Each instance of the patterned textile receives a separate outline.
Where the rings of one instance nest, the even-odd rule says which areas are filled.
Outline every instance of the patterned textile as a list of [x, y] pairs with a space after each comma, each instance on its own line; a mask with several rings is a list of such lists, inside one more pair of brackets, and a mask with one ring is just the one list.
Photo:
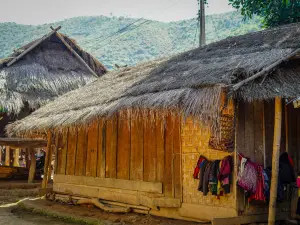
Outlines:
[[256, 192], [257, 184], [257, 178], [258, 180], [257, 171], [257, 165], [249, 161], [247, 161], [244, 167], [244, 169], [242, 173], [240, 169], [240, 171], [238, 175], [238, 185], [243, 188], [243, 189], [252, 193], [254, 193]]

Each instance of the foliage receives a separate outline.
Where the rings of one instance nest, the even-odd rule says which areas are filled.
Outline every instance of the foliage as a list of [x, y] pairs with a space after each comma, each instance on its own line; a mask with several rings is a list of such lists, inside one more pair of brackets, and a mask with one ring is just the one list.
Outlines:
[[[8, 56], [15, 49], [49, 32], [49, 27], [61, 25], [62, 29], [60, 31], [75, 39], [81, 47], [95, 56], [110, 69], [114, 68], [116, 63], [120, 66], [129, 65], [134, 65], [140, 62], [151, 60], [156, 58], [168, 56], [194, 48], [198, 46], [198, 38], [197, 19], [193, 19], [167, 23], [155, 21], [150, 21], [141, 26], [137, 23], [127, 28], [125, 27], [138, 19], [131, 18], [99, 16], [97, 17], [78, 17], [69, 19], [53, 24], [47, 24], [36, 26], [26, 25], [22, 25], [14, 23], [0, 23], [0, 58]], [[207, 44], [230, 36], [243, 34], [261, 29], [260, 18], [256, 17], [250, 20], [244, 20], [238, 11], [224, 14], [207, 15], [206, 20], [206, 30]], [[117, 37], [107, 39], [105, 38], [119, 31], [121, 28], [122, 30]]]
[[265, 27], [272, 27], [296, 22], [300, 21], [300, 0], [228, 0], [233, 7], [241, 10], [241, 14], [248, 18], [252, 18], [252, 15], [257, 15], [263, 18], [262, 24], [263, 23]]

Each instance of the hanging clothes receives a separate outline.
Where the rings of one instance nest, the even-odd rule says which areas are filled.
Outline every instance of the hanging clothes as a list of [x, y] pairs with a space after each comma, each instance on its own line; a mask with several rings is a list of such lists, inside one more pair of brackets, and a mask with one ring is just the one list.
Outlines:
[[218, 175], [220, 171], [219, 170], [219, 166], [220, 160], [217, 160], [213, 161], [210, 172], [209, 180], [210, 190], [212, 194], [213, 195], [217, 195], [218, 189]]
[[230, 192], [230, 178], [232, 171], [232, 157], [230, 156], [226, 156], [222, 161], [219, 174], [218, 177], [218, 179], [221, 183], [222, 187], [224, 190], [225, 194], [231, 193]]
[[200, 154], [199, 160], [198, 158], [197, 164], [194, 170], [194, 174], [193, 175], [194, 179], [198, 179], [200, 178], [199, 176], [201, 165], [201, 163], [205, 160], [207, 159], [201, 155]]
[[279, 160], [279, 178], [282, 184], [289, 184], [296, 181], [295, 172], [294, 173], [293, 163], [291, 157], [287, 154], [289, 153], [285, 152], [281, 154]]
[[198, 191], [204, 192], [203, 191], [203, 184], [204, 174], [208, 161], [209, 160], [203, 160], [200, 165], [200, 173], [199, 178]]
[[[257, 165], [249, 160], [247, 160], [247, 161], [244, 165], [244, 166], [243, 170], [240, 169], [238, 176], [238, 180], [237, 184], [245, 190], [251, 193], [255, 193], [256, 192], [257, 180]], [[244, 158], [243, 156], [242, 158]], [[243, 161], [245, 161], [244, 159]], [[244, 172], [241, 172], [242, 171]]]
[[298, 189], [298, 198], [296, 212], [297, 215], [300, 215], [300, 176], [298, 176], [296, 182]]
[[202, 191], [204, 196], [206, 196], [208, 194], [209, 190], [209, 177], [212, 165], [212, 164], [213, 163], [208, 161], [204, 172], [203, 181], [203, 191]]
[[255, 193], [254, 193], [249, 197], [249, 201], [255, 200], [260, 201], [264, 201], [266, 200], [264, 192], [264, 183], [263, 170], [262, 166], [257, 166], [257, 178], [256, 189]]

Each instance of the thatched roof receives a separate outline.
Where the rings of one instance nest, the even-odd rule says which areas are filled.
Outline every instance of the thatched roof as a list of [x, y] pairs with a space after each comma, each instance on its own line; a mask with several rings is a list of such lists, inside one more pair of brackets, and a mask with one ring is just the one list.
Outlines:
[[[69, 46], [79, 55], [95, 74], [94, 75], [89, 70], [67, 47], [57, 36], [58, 32], [52, 32], [14, 51], [14, 53], [5, 59], [0, 59], [0, 106], [5, 108], [9, 114], [18, 114], [27, 103], [30, 108], [35, 109], [61, 95], [67, 92], [83, 86], [93, 81], [97, 78], [93, 75], [101, 76], [106, 72], [105, 67], [96, 59], [91, 55], [80, 48], [75, 41], [64, 35], [60, 34]], [[10, 65], [14, 60], [15, 62]]]
[[[300, 47], [300, 42], [298, 38], [300, 34], [300, 24], [289, 25], [230, 38], [211, 44], [203, 48], [198, 48], [178, 55], [167, 60], [151, 62], [135, 67], [109, 73], [89, 85], [66, 94], [38, 110], [28, 117], [9, 126], [7, 131], [12, 134], [45, 129], [84, 124], [89, 122], [98, 117], [110, 115], [121, 109], [135, 108], [142, 109], [163, 109], [180, 112], [186, 115], [192, 115], [202, 118], [209, 119], [209, 117], [216, 119], [220, 108], [220, 94], [222, 87], [228, 87], [260, 71]], [[238, 91], [231, 93], [236, 98], [247, 100], [260, 99], [270, 99], [276, 96], [291, 97], [300, 95], [300, 77], [297, 72], [300, 68], [296, 58], [294, 61], [287, 62], [273, 69], [272, 73], [257, 79], [241, 87]], [[35, 121], [34, 125], [31, 121]]]

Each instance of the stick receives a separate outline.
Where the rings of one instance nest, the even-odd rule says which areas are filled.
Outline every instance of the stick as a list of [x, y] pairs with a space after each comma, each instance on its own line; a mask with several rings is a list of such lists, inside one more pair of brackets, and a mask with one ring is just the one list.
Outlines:
[[91, 204], [105, 211], [105, 212], [120, 213], [127, 213], [131, 211], [131, 208], [115, 207], [110, 207], [106, 206], [99, 201], [98, 199], [94, 198], [92, 199], [82, 199], [78, 200], [76, 204]]
[[60, 26], [55, 29], [54, 29], [48, 34], [43, 37], [38, 41], [32, 45], [27, 49], [23, 52], [8, 63], [7, 64], [8, 67], [12, 65], [25, 55], [36, 47], [45, 40], [51, 36], [58, 31], [61, 27], [62, 26]]
[[282, 112], [282, 105], [281, 98], [277, 97], [275, 99], [275, 108], [274, 137], [273, 145], [272, 166], [272, 175], [271, 182], [270, 195], [269, 210], [268, 225], [275, 225], [276, 213], [277, 188], [278, 182], [279, 163], [280, 147], [281, 134]]
[[283, 62], [287, 60], [291, 57], [299, 53], [300, 52], [300, 48], [297, 49], [291, 53], [284, 57], [279, 60], [278, 60], [262, 70], [261, 71], [246, 79], [245, 79], [234, 85], [233, 86], [233, 91], [237, 91], [240, 87], [249, 82], [261, 76], [270, 71], [275, 67], [282, 63]]
[[[57, 37], [63, 42], [63, 43], [74, 55], [88, 70], [97, 78], [99, 77], [89, 66], [78, 54], [64, 39], [58, 32], [55, 32]], [[54, 28], [52, 27], [50, 28], [54, 30]]]

